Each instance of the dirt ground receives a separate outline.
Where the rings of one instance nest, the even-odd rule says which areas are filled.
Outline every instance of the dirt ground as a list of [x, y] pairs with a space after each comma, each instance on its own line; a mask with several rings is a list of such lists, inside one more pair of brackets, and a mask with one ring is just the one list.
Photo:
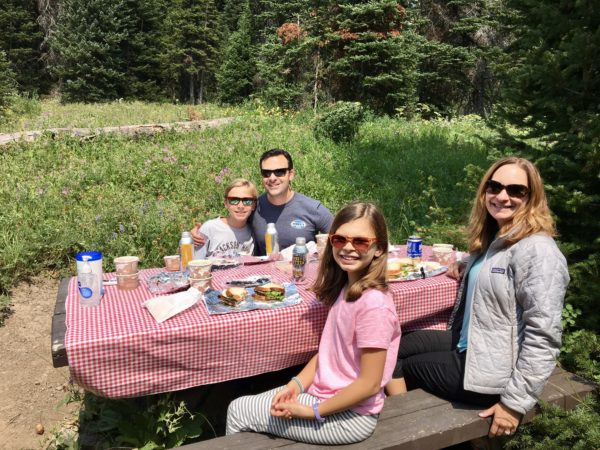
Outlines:
[[[53, 433], [72, 426], [76, 418], [75, 414], [78, 409], [78, 403], [63, 404], [69, 392], [69, 372], [67, 367], [57, 369], [52, 366], [50, 341], [51, 331], [51, 321], [60, 280], [45, 276], [33, 279], [30, 283], [22, 283], [14, 289], [11, 297], [14, 312], [0, 329], [0, 449], [14, 450], [47, 448], [52, 441]], [[39, 423], [46, 429], [42, 435], [36, 433], [36, 427]]]

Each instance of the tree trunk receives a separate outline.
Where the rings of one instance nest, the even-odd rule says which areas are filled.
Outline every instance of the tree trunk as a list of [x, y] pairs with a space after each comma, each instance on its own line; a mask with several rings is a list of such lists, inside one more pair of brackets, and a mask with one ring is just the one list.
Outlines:
[[188, 95], [189, 97], [189, 101], [191, 104], [195, 104], [194, 82], [194, 76], [193, 74], [189, 74], [189, 91]]
[[318, 48], [317, 51], [315, 59], [315, 73], [314, 77], [313, 96], [313, 109], [314, 113], [316, 113], [318, 104], [318, 91], [319, 79], [320, 57], [320, 51]]
[[198, 103], [201, 104], [203, 103], [203, 99], [204, 81], [204, 71], [203, 69], [200, 73], [200, 83], [198, 97]]

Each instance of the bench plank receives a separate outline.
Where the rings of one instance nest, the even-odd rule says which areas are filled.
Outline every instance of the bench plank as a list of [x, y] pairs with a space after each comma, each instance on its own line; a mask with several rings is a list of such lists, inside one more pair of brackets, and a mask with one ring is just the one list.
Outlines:
[[51, 340], [51, 348], [53, 367], [57, 368], [61, 367], [68, 366], [68, 360], [65, 345], [66, 323], [66, 307], [65, 305], [68, 292], [68, 288], [70, 277], [62, 279], [59, 286], [56, 303], [52, 319]]

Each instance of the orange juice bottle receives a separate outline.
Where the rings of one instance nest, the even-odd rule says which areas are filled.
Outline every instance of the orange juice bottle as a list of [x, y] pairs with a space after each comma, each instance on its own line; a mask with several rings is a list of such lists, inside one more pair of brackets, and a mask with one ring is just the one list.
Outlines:
[[182, 234], [179, 247], [180, 247], [181, 270], [187, 269], [188, 264], [193, 258], [193, 243], [191, 233], [185, 230]]

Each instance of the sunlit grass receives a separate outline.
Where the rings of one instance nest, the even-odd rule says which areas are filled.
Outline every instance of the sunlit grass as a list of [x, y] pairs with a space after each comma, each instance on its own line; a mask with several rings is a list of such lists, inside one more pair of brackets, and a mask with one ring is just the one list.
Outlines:
[[[316, 141], [312, 132], [312, 113], [295, 114], [258, 108], [255, 112], [247, 107], [236, 111], [240, 116], [233, 124], [217, 129], [184, 133], [169, 132], [135, 138], [107, 134], [88, 141], [66, 136], [29, 143], [17, 143], [0, 149], [0, 264], [0, 294], [8, 292], [17, 281], [42, 269], [62, 270], [64, 275], [74, 273], [73, 256], [77, 251], [97, 249], [105, 253], [105, 270], [111, 270], [114, 256], [133, 254], [141, 257], [143, 267], [159, 266], [164, 255], [176, 252], [179, 234], [194, 224], [225, 213], [222, 201], [223, 187], [232, 179], [240, 176], [252, 179], [260, 186], [258, 159], [264, 150], [275, 147], [288, 149], [293, 155], [297, 176], [293, 183], [293, 189], [319, 200], [334, 212], [348, 202], [356, 199], [373, 201], [381, 207], [388, 221], [392, 242], [402, 242], [410, 234], [432, 224], [432, 207], [445, 213], [443, 224], [463, 222], [472, 194], [458, 183], [466, 177], [466, 164], [487, 165], [485, 148], [476, 135], [486, 131], [481, 123], [470, 119], [455, 123], [374, 119], [363, 126], [357, 142], [338, 146], [329, 141]], [[166, 121], [163, 107], [140, 104], [140, 113], [122, 111], [117, 115], [118, 104], [106, 105], [87, 105], [69, 106], [69, 115], [81, 117], [77, 126], [106, 124], [113, 107], [118, 121]], [[210, 114], [227, 111], [205, 105]], [[173, 107], [171, 120], [178, 120], [180, 111]], [[67, 111], [56, 103], [56, 111]], [[218, 175], [227, 167], [224, 178]]]
[[194, 120], [210, 119], [232, 115], [233, 109], [220, 107], [213, 104], [193, 105], [166, 103], [148, 103], [137, 101], [110, 102], [95, 104], [78, 103], [64, 104], [53, 98], [38, 102], [34, 100], [22, 100], [33, 104], [34, 107], [28, 107], [28, 113], [18, 118], [13, 117], [9, 123], [0, 124], [0, 132], [4, 133], [69, 127], [76, 128], [94, 128], [112, 126], [136, 124], [163, 123]]

